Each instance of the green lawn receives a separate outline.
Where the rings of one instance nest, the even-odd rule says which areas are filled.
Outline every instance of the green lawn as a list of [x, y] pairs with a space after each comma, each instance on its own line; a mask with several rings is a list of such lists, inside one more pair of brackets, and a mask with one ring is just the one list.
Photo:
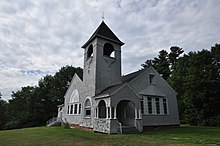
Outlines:
[[60, 127], [43, 127], [29, 128], [14, 130], [10, 130], [0, 131], [0, 146], [11, 145], [58, 145], [56, 146], [64, 145], [68, 145], [85, 146], [90, 145], [94, 146], [99, 145], [106, 146], [115, 145], [139, 146], [143, 145], [148, 146], [148, 145], [157, 146], [174, 146], [203, 145], [205, 146], [209, 144], [213, 144], [220, 145], [220, 128], [208, 127], [203, 127], [199, 126], [197, 127], [185, 125], [179, 128], [153, 129], [146, 131], [141, 134], [127, 134], [129, 135], [121, 134], [104, 134], [96, 133], [88, 131], [84, 131], [77, 129], [67, 129]]

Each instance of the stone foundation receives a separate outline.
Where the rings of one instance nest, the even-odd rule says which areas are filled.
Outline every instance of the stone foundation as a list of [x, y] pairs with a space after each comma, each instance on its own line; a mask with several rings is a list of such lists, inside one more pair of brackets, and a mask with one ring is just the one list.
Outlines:
[[80, 124], [81, 128], [82, 127], [94, 128], [93, 127], [92, 119], [86, 119], [84, 118]]
[[105, 133], [110, 133], [110, 120], [108, 119], [96, 119], [94, 120], [94, 124], [93, 131], [95, 131]]

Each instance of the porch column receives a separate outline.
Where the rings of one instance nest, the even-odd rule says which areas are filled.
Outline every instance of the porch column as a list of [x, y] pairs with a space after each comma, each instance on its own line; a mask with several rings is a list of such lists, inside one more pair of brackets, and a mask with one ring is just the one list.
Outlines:
[[106, 118], [107, 120], [109, 115], [108, 114], [108, 107], [106, 107]]
[[97, 106], [97, 118], [99, 118], [99, 108]]
[[116, 107], [114, 107], [114, 119], [117, 119], [116, 112]]
[[135, 106], [135, 119], [137, 119], [137, 108]]
[[110, 106], [110, 119], [112, 119], [112, 108]]
[[139, 111], [139, 119], [142, 119], [141, 110], [140, 108]]

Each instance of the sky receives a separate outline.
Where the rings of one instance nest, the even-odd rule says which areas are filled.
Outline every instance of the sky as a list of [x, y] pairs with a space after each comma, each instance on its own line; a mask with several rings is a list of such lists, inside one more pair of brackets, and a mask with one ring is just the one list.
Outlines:
[[59, 70], [62, 66], [71, 65], [75, 67], [83, 67], [83, 49], [80, 47], [86, 42], [102, 21], [102, 14], [104, 11], [105, 22], [111, 29], [125, 44], [122, 48], [122, 73], [125, 74], [138, 70], [145, 61], [157, 57], [159, 51], [165, 48], [169, 53], [170, 46], [178, 46], [184, 49], [185, 53], [192, 51], [199, 51], [203, 49], [209, 49], [217, 43], [220, 43], [220, 0], [61, 0], [0, 0], [0, 93], [2, 93], [2, 98], [6, 100], [10, 99], [12, 91], [20, 90], [23, 86], [35, 86], [41, 78], [48, 74], [52, 75]]

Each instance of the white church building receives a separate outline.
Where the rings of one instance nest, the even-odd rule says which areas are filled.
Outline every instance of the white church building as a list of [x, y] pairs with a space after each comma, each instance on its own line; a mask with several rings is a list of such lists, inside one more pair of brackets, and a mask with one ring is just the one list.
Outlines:
[[179, 120], [176, 93], [152, 66], [126, 75], [122, 76], [121, 71], [121, 56], [123, 43], [110, 29], [103, 20], [102, 22], [96, 30], [88, 40], [82, 47], [84, 50], [84, 61], [83, 80], [76, 74], [74, 75], [67, 91], [64, 97], [65, 101], [63, 105], [59, 107], [58, 114], [58, 118], [62, 120], [62, 122], [67, 122], [70, 124], [90, 128], [94, 131], [105, 133], [138, 133], [143, 131], [144, 127], [171, 126], [179, 126]]

